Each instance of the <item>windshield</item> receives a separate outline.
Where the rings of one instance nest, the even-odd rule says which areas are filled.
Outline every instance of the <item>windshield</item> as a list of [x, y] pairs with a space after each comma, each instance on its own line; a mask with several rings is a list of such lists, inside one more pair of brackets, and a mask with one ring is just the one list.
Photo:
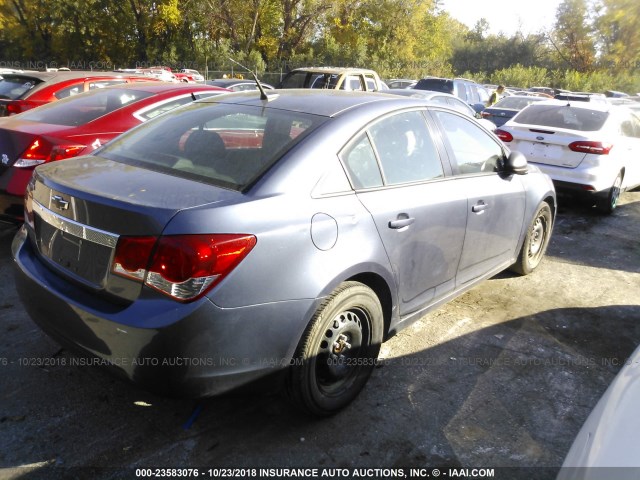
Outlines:
[[327, 119], [303, 113], [231, 104], [204, 103], [197, 102], [152, 120], [134, 129], [108, 144], [99, 151], [99, 155], [120, 162], [157, 170], [174, 175], [241, 191], [250, 185], [279, 159], [283, 154]]
[[70, 126], [78, 126], [83, 125], [132, 103], [151, 96], [150, 92], [118, 88], [105, 88], [95, 90], [76, 96], [50, 103], [22, 114], [22, 119], [34, 122]]
[[602, 128], [609, 115], [608, 112], [579, 108], [573, 108], [569, 105], [531, 105], [520, 112], [512, 121], [516, 123], [523, 124], [535, 125], [584, 131], [596, 131]]
[[35, 78], [18, 75], [4, 74], [0, 80], [0, 99], [6, 99], [15, 100], [21, 98], [24, 94], [30, 90], [41, 81]]

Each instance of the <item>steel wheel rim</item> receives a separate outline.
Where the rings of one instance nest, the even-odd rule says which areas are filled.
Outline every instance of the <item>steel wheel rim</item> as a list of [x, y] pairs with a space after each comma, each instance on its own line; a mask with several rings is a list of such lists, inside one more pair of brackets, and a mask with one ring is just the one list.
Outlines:
[[335, 316], [328, 324], [326, 329], [319, 342], [315, 367], [316, 384], [323, 394], [329, 396], [338, 396], [352, 385], [365, 363], [366, 358], [365, 353], [369, 344], [369, 316], [363, 309], [353, 308], [342, 312]]
[[534, 224], [532, 228], [531, 234], [531, 238], [529, 244], [529, 253], [528, 257], [532, 260], [536, 260], [541, 254], [546, 238], [546, 220], [543, 216], [539, 216]]
[[612, 187], [611, 194], [611, 207], [614, 208], [616, 207], [618, 202], [621, 191], [620, 187], [621, 185], [621, 177], [618, 176]]

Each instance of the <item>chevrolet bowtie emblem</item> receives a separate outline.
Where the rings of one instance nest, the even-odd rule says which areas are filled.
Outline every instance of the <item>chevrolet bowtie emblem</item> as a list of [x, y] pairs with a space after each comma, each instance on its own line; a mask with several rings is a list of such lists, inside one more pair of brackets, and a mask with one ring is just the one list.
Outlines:
[[58, 195], [52, 195], [51, 198], [51, 204], [55, 207], [60, 210], [67, 210], [69, 206], [69, 202], [65, 200], [62, 196]]

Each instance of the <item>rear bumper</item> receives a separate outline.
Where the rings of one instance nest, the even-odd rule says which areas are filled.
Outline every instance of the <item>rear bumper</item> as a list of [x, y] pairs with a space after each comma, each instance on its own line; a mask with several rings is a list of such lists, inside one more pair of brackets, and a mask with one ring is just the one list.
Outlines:
[[18, 294], [31, 318], [50, 336], [63, 346], [91, 360], [87, 364], [104, 366], [151, 391], [165, 395], [193, 398], [211, 396], [267, 380], [280, 373], [289, 365], [300, 337], [318, 301], [312, 300], [290, 301], [228, 309], [220, 308], [206, 298], [189, 304], [180, 304], [150, 291], [131, 304], [119, 306], [101, 299], [96, 295], [77, 287], [52, 272], [37, 259], [22, 227], [16, 235], [12, 245]]
[[580, 166], [574, 168], [558, 167], [534, 162], [530, 162], [535, 165], [543, 172], [549, 175], [553, 181], [554, 185], [558, 191], [563, 191], [578, 196], [590, 197], [597, 196], [606, 196], [620, 170], [614, 165], [609, 168], [603, 168], [601, 165], [587, 168]]
[[0, 168], [0, 222], [17, 224], [22, 223], [24, 214], [24, 195], [29, 181], [34, 169], [23, 169], [10, 167]]

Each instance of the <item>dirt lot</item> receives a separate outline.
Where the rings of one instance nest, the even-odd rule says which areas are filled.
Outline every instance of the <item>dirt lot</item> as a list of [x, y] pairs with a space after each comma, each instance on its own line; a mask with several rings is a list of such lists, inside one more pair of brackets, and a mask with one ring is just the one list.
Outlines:
[[[640, 192], [625, 193], [622, 206], [611, 217], [602, 217], [578, 205], [566, 205], [560, 210], [547, 258], [538, 271], [525, 278], [503, 273], [424, 318], [383, 345], [383, 361], [363, 393], [348, 409], [329, 419], [314, 420], [295, 412], [278, 396], [230, 396], [198, 402], [159, 398], [114, 378], [95, 367], [61, 365], [71, 358], [33, 324], [24, 312], [13, 287], [9, 248], [13, 231], [0, 229], [0, 478], [136, 478], [136, 467], [293, 468], [343, 469], [370, 468], [361, 472], [381, 479], [393, 475], [395, 469], [423, 468], [433, 479], [435, 467], [494, 468], [495, 478], [514, 479], [554, 478], [582, 422], [628, 356], [640, 342]], [[30, 365], [34, 359], [57, 359], [42, 367]], [[455, 476], [455, 472], [443, 470], [442, 477]], [[334, 471], [333, 479], [345, 472]]]

